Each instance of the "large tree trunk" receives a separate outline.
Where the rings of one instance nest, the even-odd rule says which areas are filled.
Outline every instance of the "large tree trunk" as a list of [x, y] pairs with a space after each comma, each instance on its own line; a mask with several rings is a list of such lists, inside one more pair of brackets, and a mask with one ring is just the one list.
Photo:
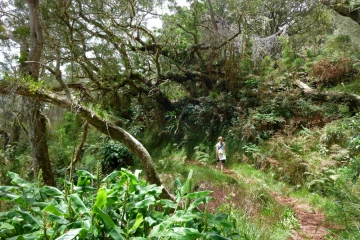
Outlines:
[[[40, 169], [42, 170], [44, 183], [47, 185], [55, 186], [56, 184], [52, 170], [48, 150], [46, 131], [46, 118], [42, 113], [43, 103], [37, 99], [33, 98], [28, 100], [27, 104], [28, 110], [28, 126], [29, 136], [34, 166], [34, 174], [36, 178]], [[40, 7], [39, 0], [27, 0], [29, 9], [30, 27], [30, 35], [31, 45], [27, 63], [24, 67], [23, 73], [29, 75], [33, 80], [38, 80], [39, 76], [40, 62], [43, 46], [43, 37], [41, 24]]]
[[357, 23], [360, 24], [360, 10], [359, 6], [350, 6], [349, 1], [339, 0], [320, 0], [321, 3], [331, 8], [341, 15], [347, 17], [351, 18], [353, 20]]
[[[35, 93], [26, 88], [20, 86], [13, 91], [5, 86], [0, 85], [0, 93], [7, 94], [13, 94], [13, 93], [21, 95], [38, 99], [44, 102], [48, 102], [60, 106], [69, 110], [74, 111], [78, 114], [83, 118], [87, 120], [87, 122], [103, 133], [107, 135], [113, 139], [117, 140], [122, 143], [130, 149], [139, 159], [143, 165], [144, 171], [146, 178], [149, 183], [159, 185], [163, 185], [156, 170], [150, 155], [143, 145], [129, 133], [120, 127], [113, 124], [105, 119], [103, 119], [94, 113], [94, 112], [79, 104], [74, 104], [70, 99], [66, 99], [59, 96], [53, 93], [48, 93], [42, 90]], [[162, 197], [173, 199], [172, 195], [164, 186]]]
[[42, 103], [36, 100], [28, 100], [29, 105], [28, 120], [28, 132], [31, 149], [33, 161], [34, 175], [35, 179], [37, 177], [40, 169], [42, 170], [43, 180], [46, 185], [56, 186], [54, 175], [52, 171], [52, 168], [48, 151], [47, 137], [46, 132], [46, 124], [47, 120], [45, 116], [41, 113]]

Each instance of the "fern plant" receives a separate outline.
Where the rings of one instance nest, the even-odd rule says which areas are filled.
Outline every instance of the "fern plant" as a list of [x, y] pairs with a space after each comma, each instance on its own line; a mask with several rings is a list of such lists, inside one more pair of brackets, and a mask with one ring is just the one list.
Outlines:
[[210, 158], [210, 155], [206, 146], [203, 145], [205, 144], [201, 144], [198, 146], [194, 147], [195, 153], [195, 157], [197, 161], [204, 165], [205, 165], [209, 162]]

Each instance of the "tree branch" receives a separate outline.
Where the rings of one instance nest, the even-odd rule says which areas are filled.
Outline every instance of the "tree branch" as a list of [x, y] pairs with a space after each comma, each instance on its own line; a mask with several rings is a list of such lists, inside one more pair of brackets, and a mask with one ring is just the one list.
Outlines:
[[[162, 181], [161, 181], [153, 163], [151, 156], [142, 144], [129, 133], [122, 128], [113, 124], [107, 120], [102, 118], [90, 109], [87, 108], [78, 103], [74, 103], [69, 99], [64, 98], [50, 92], [50, 93], [44, 90], [40, 90], [36, 92], [31, 91], [25, 87], [20, 86], [15, 89], [8, 89], [5, 85], [0, 85], [0, 93], [5, 94], [16, 94], [34, 98], [44, 102], [48, 102], [75, 112], [98, 130], [111, 138], [119, 141], [129, 148], [141, 162], [143, 167], [146, 178], [151, 184], [162, 185]], [[173, 195], [164, 186], [162, 194], [162, 197], [170, 199], [174, 199]]]
[[356, 23], [360, 24], [360, 10], [359, 6], [355, 7], [351, 7], [347, 2], [348, 1], [338, 0], [320, 0], [320, 2], [324, 5], [329, 7], [338, 13], [343, 16], [348, 17], [355, 21]]

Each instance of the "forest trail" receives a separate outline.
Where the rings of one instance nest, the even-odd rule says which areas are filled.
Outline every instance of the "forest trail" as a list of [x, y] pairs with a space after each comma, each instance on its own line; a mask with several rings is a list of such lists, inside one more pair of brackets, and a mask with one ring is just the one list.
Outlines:
[[[291, 236], [286, 240], [325, 240], [330, 233], [327, 229], [332, 227], [325, 222], [326, 215], [322, 213], [315, 209], [309, 205], [301, 202], [301, 200], [293, 197], [280, 195], [274, 191], [272, 194], [277, 202], [284, 206], [290, 206], [294, 211], [298, 220], [299, 220], [300, 228], [291, 232]], [[225, 168], [223, 173], [238, 180], [248, 183], [251, 182], [243, 178], [236, 172], [230, 169]], [[195, 161], [191, 161], [186, 164], [202, 165]], [[219, 170], [215, 166], [211, 166], [212, 169]]]
[[[284, 206], [288, 206], [292, 208], [295, 213], [300, 225], [300, 229], [291, 231], [291, 236], [286, 240], [309, 240], [307, 239], [316, 240], [325, 240], [328, 235], [330, 234], [327, 229], [329, 226], [325, 222], [326, 215], [322, 213], [307, 204], [302, 203], [301, 200], [293, 197], [280, 195], [274, 191], [272, 194], [277, 202]], [[224, 169], [223, 173], [227, 175], [235, 178], [239, 180], [247, 182], [246, 180], [241, 178], [241, 176], [234, 171], [229, 169]]]
[[327, 224], [325, 224], [325, 214], [322, 213], [314, 209], [310, 206], [306, 204], [300, 202], [300, 200], [289, 196], [282, 196], [275, 193], [273, 195], [278, 202], [282, 205], [289, 206], [294, 210], [300, 225], [300, 229], [292, 231], [291, 235], [287, 240], [297, 240], [306, 239], [321, 240], [326, 239], [326, 237], [329, 233], [327, 230]]

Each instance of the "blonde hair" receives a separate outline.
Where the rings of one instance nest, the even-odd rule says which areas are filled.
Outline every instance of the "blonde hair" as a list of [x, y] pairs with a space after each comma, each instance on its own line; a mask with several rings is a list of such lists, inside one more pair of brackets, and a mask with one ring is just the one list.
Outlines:
[[219, 136], [218, 139], [218, 141], [222, 141], [223, 140], [222, 136]]

